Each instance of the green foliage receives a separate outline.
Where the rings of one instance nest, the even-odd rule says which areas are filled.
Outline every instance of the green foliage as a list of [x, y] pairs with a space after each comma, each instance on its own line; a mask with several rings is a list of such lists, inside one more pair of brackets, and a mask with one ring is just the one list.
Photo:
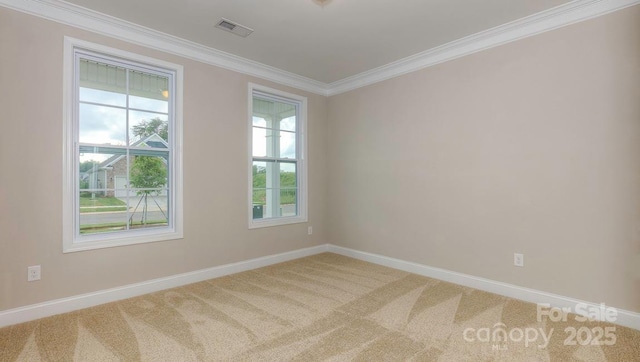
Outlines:
[[254, 165], [253, 168], [253, 185], [254, 189], [257, 188], [265, 188], [266, 186], [266, 169]]
[[280, 186], [284, 188], [285, 187], [296, 187], [296, 173], [294, 172], [281, 172], [280, 177]]
[[79, 203], [80, 207], [87, 207], [92, 206], [90, 207], [100, 206], [104, 207], [105, 206], [124, 206], [127, 204], [115, 197], [94, 197], [96, 198], [86, 197], [82, 196]]
[[282, 205], [292, 204], [296, 204], [297, 199], [296, 196], [296, 191], [292, 190], [281, 190], [281, 194], [280, 199]]
[[[266, 203], [266, 179], [267, 174], [265, 168], [254, 165], [253, 168], [253, 198], [252, 200], [253, 204], [258, 204], [265, 205]], [[280, 188], [296, 188], [296, 172], [280, 172]], [[281, 204], [296, 204], [296, 192], [293, 190], [281, 190], [281, 194], [280, 198]]]
[[79, 166], [79, 171], [82, 172], [86, 172], [94, 168], [94, 166], [100, 165], [99, 164], [99, 162], [92, 160], [88, 160], [90, 161], [85, 161], [80, 163]]
[[[136, 156], [133, 161], [130, 174], [130, 184], [136, 188], [161, 188], [165, 186], [167, 182], [167, 171], [164, 164], [160, 158], [151, 156]], [[136, 192], [139, 194], [138, 195], [154, 193], [159, 195], [159, 191], [155, 190], [144, 190]]]
[[158, 118], [155, 118], [148, 121], [144, 121], [132, 127], [133, 134], [141, 139], [150, 136], [155, 133], [157, 134], [166, 141], [168, 141], [168, 122]]

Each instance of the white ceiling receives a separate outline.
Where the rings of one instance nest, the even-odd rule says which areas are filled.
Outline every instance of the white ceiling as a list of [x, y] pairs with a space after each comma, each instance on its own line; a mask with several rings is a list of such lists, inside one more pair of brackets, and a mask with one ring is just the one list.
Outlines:
[[[459, 39], [570, 2], [564, 0], [331, 0], [321, 6], [312, 0], [118, 0], [66, 0], [71, 3], [162, 32], [327, 84], [335, 82]], [[223, 17], [254, 29], [254, 33], [246, 39], [215, 28], [215, 23]]]

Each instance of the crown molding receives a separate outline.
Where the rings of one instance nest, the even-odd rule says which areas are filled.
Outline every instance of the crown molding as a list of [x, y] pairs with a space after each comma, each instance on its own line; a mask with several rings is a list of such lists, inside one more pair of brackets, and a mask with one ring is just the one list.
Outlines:
[[422, 69], [521, 39], [610, 13], [640, 3], [640, 0], [576, 0], [542, 12], [471, 35], [408, 57], [368, 71], [328, 84], [328, 96], [335, 95]]
[[640, 4], [640, 0], [576, 0], [542, 12], [471, 35], [365, 72], [328, 84], [305, 77], [180, 38], [59, 0], [0, 0], [0, 5], [18, 11], [161, 51], [220, 67], [313, 93], [328, 96], [339, 94], [484, 50], [613, 12], [633, 5]]
[[14, 10], [118, 39], [139, 45], [245, 74], [317, 94], [328, 96], [327, 84], [273, 67], [193, 42], [145, 27], [117, 18], [59, 0], [0, 0], [0, 5]]

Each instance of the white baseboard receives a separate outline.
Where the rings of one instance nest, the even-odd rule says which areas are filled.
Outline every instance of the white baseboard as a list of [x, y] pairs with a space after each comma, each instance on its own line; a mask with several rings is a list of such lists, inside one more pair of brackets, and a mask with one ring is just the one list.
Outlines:
[[[491, 280], [406, 261], [328, 244], [317, 246], [215, 267], [176, 275], [124, 286], [21, 307], [0, 312], [0, 327], [11, 325], [125, 299], [145, 294], [198, 282], [296, 259], [325, 252], [330, 252], [381, 265], [497, 294], [512, 298], [534, 303], [546, 303], [553, 307], [575, 309], [576, 305], [582, 304], [592, 308], [600, 308], [599, 304]], [[640, 313], [617, 309], [617, 319], [615, 323], [619, 325], [640, 330]]]
[[[461, 285], [532, 303], [548, 304], [552, 307], [561, 308], [568, 308], [575, 313], [577, 305], [586, 306], [587, 310], [600, 310], [601, 304], [589, 302], [532, 289], [465, 274], [459, 273], [393, 258], [346, 248], [329, 244], [327, 251], [380, 265]], [[614, 323], [623, 326], [640, 330], [640, 313], [628, 311], [616, 308], [617, 317]]]
[[64, 313], [125, 299], [145, 294], [198, 282], [219, 277], [262, 267], [300, 258], [325, 252], [329, 249], [327, 244], [249, 260], [195, 271], [123, 286], [46, 302], [26, 306], [8, 310], [0, 311], [0, 327], [16, 324], [50, 316]]

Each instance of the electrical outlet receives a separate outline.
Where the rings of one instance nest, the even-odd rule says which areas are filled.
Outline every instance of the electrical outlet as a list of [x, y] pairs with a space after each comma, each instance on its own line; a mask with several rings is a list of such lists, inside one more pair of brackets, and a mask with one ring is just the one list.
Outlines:
[[28, 281], [36, 281], [41, 279], [41, 267], [40, 265], [37, 265], [33, 266], [29, 266], [28, 269]]
[[523, 254], [518, 253], [514, 253], [514, 266], [523, 267], [524, 265], [524, 258]]
[[308, 226], [308, 235], [312, 235], [313, 231], [312, 230], [312, 226]]

